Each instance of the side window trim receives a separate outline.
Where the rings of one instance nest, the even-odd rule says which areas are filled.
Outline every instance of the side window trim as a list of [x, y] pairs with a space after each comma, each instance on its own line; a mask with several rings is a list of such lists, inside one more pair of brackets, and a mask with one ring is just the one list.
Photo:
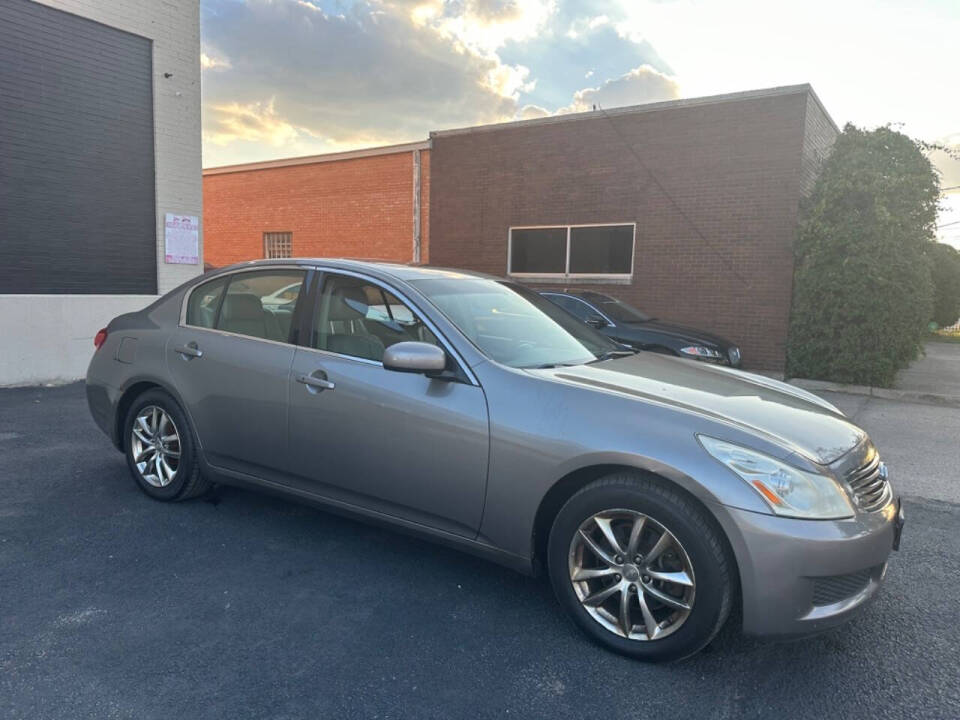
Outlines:
[[299, 347], [310, 351], [382, 367], [382, 362], [338, 353], [313, 347], [313, 335], [316, 317], [320, 310], [319, 308], [323, 287], [330, 277], [340, 275], [361, 279], [391, 294], [408, 308], [433, 334], [456, 365], [458, 370], [466, 379], [468, 384], [481, 387], [475, 375], [452, 344], [416, 304], [411, 301], [407, 295], [395, 287], [374, 277], [348, 269], [315, 266], [311, 269], [318, 275], [314, 296], [311, 300], [306, 320], [309, 324], [310, 330], [304, 342], [299, 343]]
[[323, 279], [323, 272], [311, 267], [306, 269], [305, 292], [301, 292], [294, 311], [295, 317], [291, 329], [291, 344], [311, 350], [313, 325], [313, 321], [317, 303], [319, 299], [319, 288]]
[[219, 330], [219, 325], [221, 312], [224, 302], [234, 278], [234, 275], [227, 275], [223, 290], [218, 301], [216, 312], [215, 311], [213, 322], [210, 329], [215, 330]]

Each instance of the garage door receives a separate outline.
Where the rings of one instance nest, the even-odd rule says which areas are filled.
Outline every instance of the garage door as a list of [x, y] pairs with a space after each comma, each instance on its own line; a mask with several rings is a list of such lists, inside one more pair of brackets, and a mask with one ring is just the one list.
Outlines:
[[156, 234], [152, 81], [152, 48], [150, 40], [27, 0], [1, 0], [0, 5], [0, 293], [94, 293], [115, 294], [156, 292]]

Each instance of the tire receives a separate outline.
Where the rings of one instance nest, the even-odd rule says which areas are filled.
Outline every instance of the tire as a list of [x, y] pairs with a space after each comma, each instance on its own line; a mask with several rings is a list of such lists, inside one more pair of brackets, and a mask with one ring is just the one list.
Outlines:
[[[548, 572], [557, 599], [575, 623], [595, 642], [615, 652], [648, 662], [676, 661], [691, 656], [707, 645], [722, 628], [730, 613], [736, 588], [735, 565], [718, 524], [693, 500], [661, 478], [624, 471], [608, 475], [585, 486], [567, 501], [554, 519], [548, 542]], [[633, 529], [641, 518], [632, 557], [627, 557]], [[611, 530], [620, 552], [616, 557], [604, 526]], [[613, 560], [606, 562], [598, 553], [605, 553]], [[621, 602], [627, 597], [626, 613]]]
[[[177, 402], [163, 390], [151, 389], [138, 396], [131, 406], [124, 421], [124, 450], [128, 466], [138, 486], [149, 497], [162, 501], [180, 501], [198, 497], [208, 492], [212, 484], [202, 475], [196, 453], [195, 435], [186, 415]], [[159, 445], [164, 461], [159, 468], [155, 462], [159, 449], [144, 441], [157, 437], [169, 438]], [[154, 424], [162, 428], [160, 433], [152, 432]], [[141, 414], [145, 416], [144, 423], [139, 420]], [[136, 422], [138, 434], [133, 433]], [[177, 441], [169, 440], [175, 434]]]

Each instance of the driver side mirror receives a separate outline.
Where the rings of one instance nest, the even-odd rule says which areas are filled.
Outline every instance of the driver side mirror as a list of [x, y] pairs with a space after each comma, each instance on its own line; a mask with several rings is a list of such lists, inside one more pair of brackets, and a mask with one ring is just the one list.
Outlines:
[[601, 329], [607, 326], [608, 322], [600, 315], [592, 315], [586, 320], [587, 324], [596, 329]]
[[439, 347], [428, 343], [411, 341], [406, 341], [390, 345], [384, 352], [382, 363], [384, 368], [391, 371], [422, 374], [429, 376], [439, 375], [445, 370], [447, 363], [447, 357], [445, 351]]

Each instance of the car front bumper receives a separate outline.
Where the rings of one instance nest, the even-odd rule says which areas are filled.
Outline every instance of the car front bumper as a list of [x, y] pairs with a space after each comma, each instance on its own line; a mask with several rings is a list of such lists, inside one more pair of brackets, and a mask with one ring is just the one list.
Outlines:
[[898, 542], [904, 516], [898, 498], [877, 512], [860, 514], [848, 520], [826, 521], [790, 519], [727, 507], [728, 536], [734, 545], [740, 571], [743, 608], [743, 629], [746, 634], [768, 636], [800, 636], [820, 632], [845, 622], [876, 596], [885, 577], [888, 557]]

